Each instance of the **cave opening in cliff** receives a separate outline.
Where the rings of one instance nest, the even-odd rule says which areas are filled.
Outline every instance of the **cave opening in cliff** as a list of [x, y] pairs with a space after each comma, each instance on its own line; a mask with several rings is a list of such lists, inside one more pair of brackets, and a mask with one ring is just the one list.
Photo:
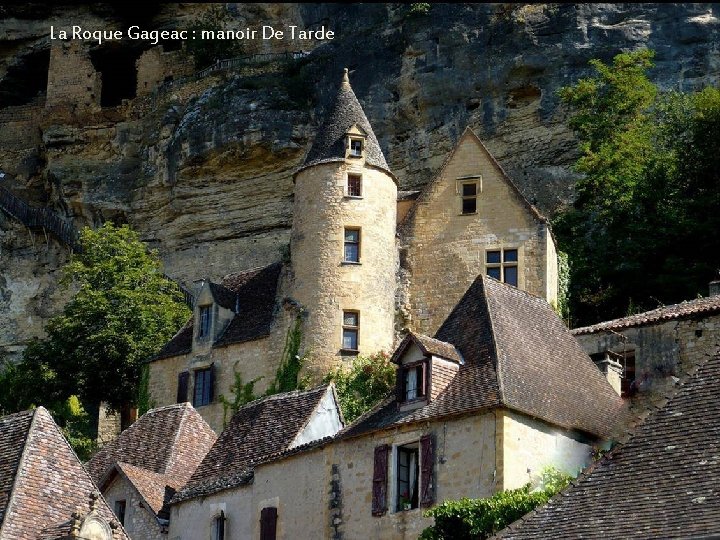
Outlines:
[[124, 99], [131, 99], [136, 96], [137, 74], [136, 62], [142, 51], [138, 49], [116, 45], [112, 45], [105, 47], [99, 48], [91, 52], [91, 61], [96, 70], [102, 74], [101, 107], [113, 107], [121, 104]]
[[0, 107], [16, 106], [27, 104], [38, 98], [44, 98], [47, 88], [50, 53], [49, 49], [34, 51], [18, 58], [15, 64], [9, 67], [5, 76], [0, 79]]

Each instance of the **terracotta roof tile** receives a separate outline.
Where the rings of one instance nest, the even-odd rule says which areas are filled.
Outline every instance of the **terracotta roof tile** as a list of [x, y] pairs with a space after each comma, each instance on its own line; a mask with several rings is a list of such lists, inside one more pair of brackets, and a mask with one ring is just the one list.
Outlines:
[[344, 430], [343, 436], [351, 437], [370, 431], [421, 420], [468, 413], [499, 406], [504, 406], [569, 429], [576, 429], [597, 436], [608, 436], [624, 408], [622, 401], [545, 301], [487, 276], [479, 276], [471, 286], [436, 334], [435, 339], [454, 345], [465, 361], [454, 378], [440, 394], [425, 407], [408, 411], [399, 411], [394, 396], [388, 399]]
[[580, 538], [595, 539], [624, 538], [642, 539], [659, 538], [715, 538], [720, 537], [720, 421], [718, 398], [720, 394], [720, 354], [705, 362], [665, 406], [649, 415], [628, 442], [619, 446], [546, 505], [529, 514], [498, 534], [497, 538], [517, 540], [541, 538]]
[[660, 322], [716, 313], [720, 313], [720, 295], [687, 301], [677, 304], [662, 307], [649, 311], [584, 327], [573, 329], [572, 334], [577, 335], [589, 334], [602, 331], [615, 330]]
[[391, 362], [398, 363], [407, 348], [411, 343], [415, 343], [425, 355], [433, 355], [460, 363], [464, 362], [461, 355], [454, 345], [417, 333], [409, 332], [398, 346], [391, 358]]
[[[68, 529], [72, 513], [79, 509], [89, 511], [89, 497], [97, 488], [46, 409], [40, 407], [32, 411], [16, 414], [0, 418], [0, 487], [12, 486], [10, 494], [4, 491], [5, 503], [3, 516], [0, 522], [0, 537], [15, 540], [54, 540], [62, 537]], [[104, 499], [100, 498], [96, 510], [99, 516], [109, 523], [117, 521]], [[117, 538], [129, 540], [121, 526]]]
[[103, 489], [114, 476], [115, 468], [127, 477], [157, 514], [163, 508], [166, 486], [175, 491], [185, 484], [217, 439], [215, 433], [189, 403], [184, 403], [150, 410], [127, 429], [114, 441], [104, 446], [86, 465], [95, 482]]
[[187, 499], [205, 495], [240, 485], [252, 479], [254, 466], [265, 461], [269, 458], [286, 452], [298, 433], [304, 426], [328, 389], [327, 384], [308, 391], [295, 391], [266, 397], [249, 403], [236, 412], [230, 422], [184, 488], [177, 493], [171, 502], [175, 503]]
[[295, 174], [308, 167], [327, 162], [345, 161], [346, 143], [345, 137], [349, 129], [354, 125], [361, 127], [366, 133], [365, 149], [365, 164], [382, 170], [394, 177], [386, 161], [376, 137], [366, 116], [349, 83], [344, 81], [340, 86], [337, 96], [322, 126], [318, 131], [314, 142], [302, 166]]
[[[239, 306], [239, 312], [235, 315], [222, 335], [218, 337], [213, 346], [218, 347], [252, 340], [267, 336], [270, 332], [274, 318], [278, 283], [282, 267], [282, 263], [275, 263], [268, 266], [232, 274], [225, 276], [220, 284], [210, 284], [215, 299], [222, 306], [233, 311]], [[191, 318], [186, 324], [160, 351], [151, 361], [189, 353], [192, 349], [193, 323]]]

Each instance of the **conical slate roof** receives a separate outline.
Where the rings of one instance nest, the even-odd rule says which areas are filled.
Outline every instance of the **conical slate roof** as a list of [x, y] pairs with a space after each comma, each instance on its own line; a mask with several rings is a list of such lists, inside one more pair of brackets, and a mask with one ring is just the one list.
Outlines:
[[350, 85], [346, 67], [336, 99], [323, 125], [319, 130], [315, 140], [303, 164], [295, 174], [311, 166], [323, 163], [341, 161], [345, 161], [345, 136], [353, 125], [360, 127], [366, 134], [365, 149], [366, 165], [378, 168], [389, 174], [394, 179], [370, 124], [357, 98]]

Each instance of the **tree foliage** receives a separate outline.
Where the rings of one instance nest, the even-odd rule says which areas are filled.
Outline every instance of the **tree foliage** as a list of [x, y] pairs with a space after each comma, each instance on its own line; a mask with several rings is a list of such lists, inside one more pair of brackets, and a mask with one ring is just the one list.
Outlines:
[[47, 338], [30, 342], [24, 353], [22, 361], [8, 373], [13, 394], [12, 402], [4, 404], [7, 409], [20, 410], [42, 404], [54, 411], [71, 396], [77, 396], [86, 407], [96, 407], [102, 400], [117, 411], [138, 404], [142, 364], [166, 342], [190, 316], [178, 286], [163, 275], [157, 253], [148, 251], [135, 232], [126, 226], [116, 227], [108, 223], [96, 230], [83, 229], [80, 240], [82, 249], [63, 270], [63, 283], [76, 291], [61, 314], [50, 319], [45, 328]]
[[242, 54], [242, 48], [239, 40], [229, 39], [201, 39], [202, 31], [209, 31], [214, 32], [226, 30], [232, 18], [224, 5], [215, 5], [207, 11], [189, 27], [189, 33], [197, 37], [186, 41], [187, 52], [192, 53], [196, 69], [203, 69], [212, 65], [219, 60], [236, 57]]
[[662, 92], [648, 79], [647, 72], [652, 65], [652, 51], [617, 54], [611, 66], [595, 59], [591, 63], [597, 74], [560, 91], [560, 97], [573, 109], [570, 124], [579, 138], [581, 155], [575, 168], [584, 175], [576, 187], [577, 195], [573, 206], [560, 213], [554, 223], [561, 249], [569, 254], [571, 270], [570, 301], [574, 323], [587, 324], [655, 307], [660, 303], [678, 302], [706, 292], [707, 283], [715, 277], [720, 266], [720, 236], [715, 233], [720, 222], [720, 172], [718, 168], [720, 149], [720, 90], [711, 87], [695, 93]]
[[540, 486], [533, 490], [530, 483], [518, 489], [502, 491], [488, 498], [476, 499], [465, 498], [454, 501], [447, 501], [425, 512], [424, 517], [433, 517], [435, 521], [434, 525], [425, 529], [419, 538], [423, 540], [483, 540], [491, 536], [537, 507], [546, 503], [549, 499], [568, 485], [572, 477], [552, 467], [546, 467], [542, 473]]
[[388, 395], [395, 385], [395, 366], [389, 361], [389, 357], [386, 353], [382, 352], [367, 357], [358, 355], [349, 368], [339, 368], [326, 376], [325, 381], [334, 381], [340, 405], [346, 422], [351, 422], [370, 409]]

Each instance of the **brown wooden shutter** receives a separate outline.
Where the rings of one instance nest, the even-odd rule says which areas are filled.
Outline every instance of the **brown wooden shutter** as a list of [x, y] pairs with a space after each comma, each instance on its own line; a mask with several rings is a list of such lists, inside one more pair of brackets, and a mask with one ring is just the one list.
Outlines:
[[209, 398], [208, 403], [213, 403], [214, 399], [215, 374], [215, 366], [213, 362], [210, 367], [207, 376], [209, 376]]
[[372, 493], [372, 516], [380, 516], [385, 514], [387, 510], [387, 477], [388, 465], [389, 445], [380, 445], [375, 448], [374, 457], [374, 467]]
[[403, 403], [405, 400], [405, 371], [402, 365], [397, 368], [396, 373], [396, 399], [398, 403]]
[[261, 510], [260, 529], [260, 540], [276, 540], [277, 534], [277, 507], [266, 507]]
[[189, 372], [185, 371], [178, 374], [178, 379], [177, 396], [176, 403], [182, 403], [188, 401], [188, 392]]
[[434, 470], [434, 441], [432, 435], [423, 435], [420, 440], [420, 460], [421, 464], [420, 491], [420, 506], [425, 507], [432, 506], [435, 500], [435, 480], [433, 472]]

